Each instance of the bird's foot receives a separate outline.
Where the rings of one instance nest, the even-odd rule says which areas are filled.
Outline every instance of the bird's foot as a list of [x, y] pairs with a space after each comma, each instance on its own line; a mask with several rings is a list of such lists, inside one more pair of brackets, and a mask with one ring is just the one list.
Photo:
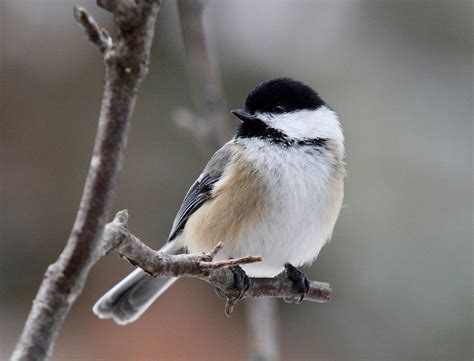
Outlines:
[[234, 267], [230, 267], [234, 275], [234, 286], [237, 293], [236, 297], [235, 298], [237, 301], [241, 299], [249, 288], [250, 284], [250, 280], [243, 269], [239, 266], [232, 266]]
[[288, 262], [284, 265], [286, 273], [286, 277], [292, 282], [294, 287], [300, 295], [300, 296], [296, 298], [290, 297], [292, 298], [284, 298], [285, 302], [289, 303], [293, 303], [300, 304], [304, 299], [306, 294], [309, 290], [309, 281], [306, 275]]
[[229, 292], [226, 292], [219, 288], [215, 287], [214, 291], [217, 296], [222, 299], [227, 298], [231, 298], [236, 301], [240, 300], [248, 289], [250, 285], [250, 281], [244, 270], [239, 266], [233, 266], [229, 269], [233, 272], [234, 278], [234, 288], [231, 292], [235, 294], [231, 297], [230, 297]]
[[221, 289], [216, 287], [215, 290], [216, 295], [221, 298], [225, 298], [227, 300], [226, 305], [225, 312], [228, 317], [230, 317], [237, 302], [242, 299], [245, 293], [249, 288], [250, 284], [250, 280], [243, 269], [238, 266], [229, 267], [233, 273], [234, 277], [234, 289], [227, 291]]

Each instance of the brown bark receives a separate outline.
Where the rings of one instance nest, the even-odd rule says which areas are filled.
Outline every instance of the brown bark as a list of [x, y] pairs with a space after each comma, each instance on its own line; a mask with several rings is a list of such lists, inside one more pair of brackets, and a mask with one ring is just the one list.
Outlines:
[[95, 144], [88, 174], [85, 184], [81, 201], [71, 233], [64, 249], [56, 262], [49, 266], [44, 276], [18, 343], [12, 356], [11, 360], [45, 360], [50, 356], [55, 340], [69, 310], [82, 291], [90, 269], [100, 257], [102, 231], [110, 211], [112, 199], [125, 147], [130, 120], [136, 98], [139, 83], [146, 76], [155, 23], [160, 7], [160, 0], [114, 1], [104, 1], [98, 0], [98, 4], [113, 13], [118, 30], [118, 36], [114, 43], [106, 31], [100, 28], [83, 7], [74, 8], [74, 16], [84, 29], [89, 40], [96, 45], [104, 55], [105, 63], [105, 84]]

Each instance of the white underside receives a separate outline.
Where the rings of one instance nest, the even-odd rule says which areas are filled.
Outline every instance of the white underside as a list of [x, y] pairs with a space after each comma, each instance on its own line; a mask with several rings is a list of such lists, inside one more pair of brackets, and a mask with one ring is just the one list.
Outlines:
[[264, 211], [260, 217], [240, 231], [236, 239], [224, 245], [222, 252], [218, 255], [218, 259], [234, 258], [252, 255], [259, 255], [263, 257], [263, 262], [241, 266], [247, 274], [254, 277], [272, 277], [282, 272], [285, 262], [298, 266], [311, 263], [318, 255], [322, 247], [330, 238], [342, 201], [342, 188], [336, 195], [330, 186], [334, 180], [334, 167], [326, 156], [322, 155], [320, 150], [310, 147], [295, 147], [286, 148], [273, 145], [271, 151], [266, 151], [270, 145], [265, 141], [254, 139], [245, 141], [245, 147], [252, 149], [254, 166], [261, 174], [265, 174], [264, 181], [268, 183], [271, 191], [263, 195]]
[[[337, 215], [336, 213], [328, 222], [321, 221], [328, 218], [325, 212], [330, 208], [328, 203], [330, 200], [328, 186], [332, 171], [330, 164], [322, 157], [314, 154], [315, 149], [300, 147], [302, 148], [279, 148], [280, 155], [259, 151], [254, 152], [258, 169], [267, 170], [262, 172], [268, 175], [267, 180], [271, 185], [271, 193], [267, 194], [267, 212], [262, 219], [253, 226], [239, 242], [234, 243], [232, 249], [224, 250], [229, 252], [228, 256], [237, 257], [252, 255], [263, 255], [264, 261], [260, 263], [246, 265], [242, 267], [249, 276], [273, 277], [282, 271], [285, 263], [289, 262], [295, 266], [311, 263], [318, 255], [322, 247], [330, 238]], [[262, 147], [262, 141], [256, 140], [251, 145], [257, 147]]]

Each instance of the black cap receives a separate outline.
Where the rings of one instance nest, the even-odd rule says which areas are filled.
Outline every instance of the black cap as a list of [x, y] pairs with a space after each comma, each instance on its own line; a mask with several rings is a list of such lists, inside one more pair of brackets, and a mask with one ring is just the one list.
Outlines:
[[259, 84], [255, 89], [251, 91], [246, 100], [245, 105], [247, 111], [252, 114], [256, 112], [285, 113], [300, 110], [314, 110], [326, 104], [312, 88], [298, 81], [288, 78], [277, 78]]

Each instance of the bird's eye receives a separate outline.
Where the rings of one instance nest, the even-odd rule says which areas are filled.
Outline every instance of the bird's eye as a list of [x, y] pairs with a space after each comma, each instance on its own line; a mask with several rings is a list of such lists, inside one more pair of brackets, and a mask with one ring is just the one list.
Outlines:
[[285, 110], [284, 106], [280, 105], [276, 105], [274, 108], [274, 112], [279, 113], [281, 113], [285, 111]]

